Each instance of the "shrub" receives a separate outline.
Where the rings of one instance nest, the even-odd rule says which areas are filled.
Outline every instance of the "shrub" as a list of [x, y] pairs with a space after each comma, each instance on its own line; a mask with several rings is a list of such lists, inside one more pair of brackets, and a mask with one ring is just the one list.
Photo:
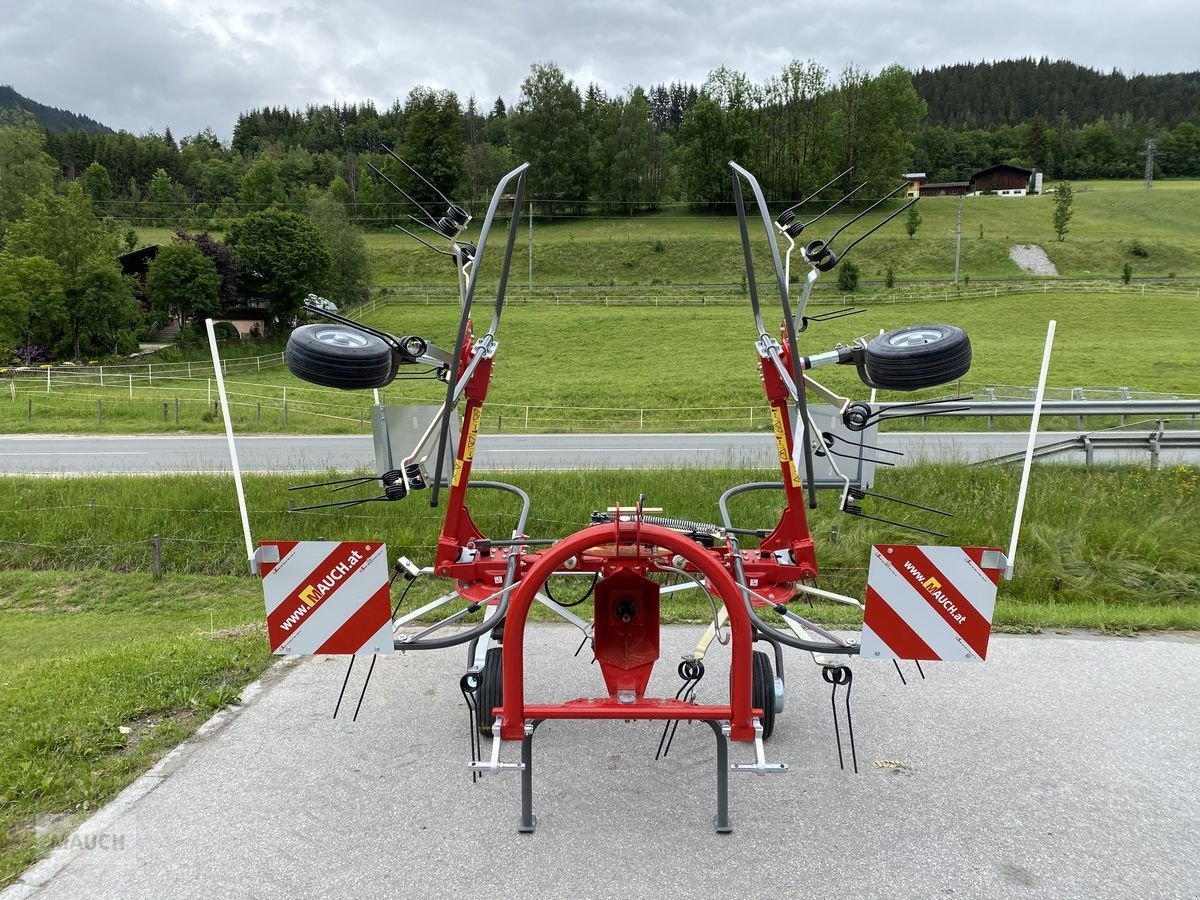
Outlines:
[[1129, 284], [1133, 273], [1132, 265], [1127, 261], [1123, 266], [1121, 278], [1124, 284]]
[[1131, 244], [1129, 248], [1129, 253], [1134, 256], [1140, 258], [1147, 258], [1149, 255], [1149, 251], [1141, 241], [1136, 238]]
[[853, 292], [858, 289], [859, 277], [859, 269], [853, 262], [848, 260], [841, 263], [838, 272], [838, 276], [837, 283], [838, 289], [847, 292]]

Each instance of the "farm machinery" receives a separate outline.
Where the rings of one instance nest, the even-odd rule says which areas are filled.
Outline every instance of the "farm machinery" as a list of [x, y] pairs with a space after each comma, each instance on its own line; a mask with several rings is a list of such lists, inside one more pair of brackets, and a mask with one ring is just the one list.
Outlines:
[[[647, 504], [654, 491], [610, 499], [564, 538], [527, 533], [532, 499], [516, 485], [471, 479], [481, 419], [493, 374], [513, 250], [525, 194], [528, 163], [511, 171], [496, 186], [475, 244], [462, 239], [472, 216], [448, 199], [445, 215], [424, 214], [419, 223], [447, 242], [445, 250], [457, 273], [461, 312], [453, 348], [440, 348], [420, 335], [392, 335], [327, 310], [310, 310], [325, 322], [295, 328], [284, 356], [292, 373], [313, 384], [348, 389], [379, 389], [403, 378], [427, 378], [445, 385], [444, 401], [433, 409], [374, 407], [377, 474], [304, 487], [377, 486], [374, 495], [296, 509], [426, 499], [446, 509], [432, 564], [421, 566], [402, 556], [389, 568], [382, 543], [263, 541], [253, 550], [244, 518], [252, 569], [263, 578], [273, 652], [359, 655], [466, 647], [468, 665], [459, 683], [469, 712], [472, 775], [513, 771], [521, 776], [520, 832], [533, 831], [533, 743], [540, 724], [560, 720], [661, 721], [660, 757], [666, 754], [680, 722], [706, 723], [716, 739], [717, 832], [729, 832], [729, 774], [776, 775], [788, 766], [767, 761], [765, 745], [784, 709], [786, 650], [810, 654], [831, 690], [839, 759], [845, 767], [836, 698], [842, 688], [851, 765], [857, 770], [849, 698], [855, 660], [983, 660], [997, 585], [1012, 568], [1003, 552], [988, 547], [874, 546], [865, 602], [818, 587], [819, 559], [805, 509], [817, 507], [817, 485], [835, 488], [841, 513], [887, 522], [876, 507], [897, 502], [937, 515], [937, 510], [876, 493], [868, 473], [886, 451], [872, 443], [879, 421], [955, 410], [948, 401], [882, 404], [853, 401], [824, 387], [811, 373], [824, 366], [851, 366], [869, 389], [911, 390], [948, 384], [969, 370], [972, 350], [967, 335], [953, 325], [920, 325], [802, 355], [811, 324], [853, 313], [852, 309], [810, 316], [807, 305], [815, 282], [868, 234], [908, 208], [906, 203], [838, 251], [836, 238], [893, 195], [872, 204], [824, 240], [800, 240], [826, 213], [801, 222], [802, 202], [773, 218], [755, 176], [732, 161], [730, 167], [753, 323], [753, 352], [770, 412], [778, 459], [779, 479], [731, 486], [717, 499], [718, 522], [682, 520]], [[536, 604], [571, 624], [602, 675], [596, 694], [557, 703], [532, 695], [527, 680], [527, 622]], [[682, 591], [700, 592], [712, 611], [694, 649], [677, 664], [681, 685], [675, 696], [650, 696], [650, 677], [660, 658], [661, 607]], [[486, 536], [473, 520], [468, 503], [476, 491], [501, 491], [517, 499], [520, 510], [509, 534]], [[865, 612], [861, 638], [841, 635], [800, 614], [798, 601], [813, 598], [845, 604]], [[486, 329], [476, 328], [475, 308], [481, 268], [507, 208], [495, 295]], [[734, 523], [729, 501], [759, 492], [782, 496], [782, 511], [774, 523]], [[751, 233], [761, 221], [779, 303], [776, 329], [761, 297]], [[729, 683], [714, 687], [711, 702], [699, 701], [706, 655], [715, 641], [728, 646]], [[402, 607], [407, 590], [419, 579], [435, 579], [446, 587], [435, 599], [408, 610]], [[581, 585], [574, 600], [554, 596], [550, 580]], [[790, 281], [793, 256], [807, 269], [794, 299]], [[406, 586], [394, 608], [388, 586], [398, 577]], [[730, 762], [730, 743], [744, 748], [748, 761]], [[571, 609], [590, 598], [590, 622]]]

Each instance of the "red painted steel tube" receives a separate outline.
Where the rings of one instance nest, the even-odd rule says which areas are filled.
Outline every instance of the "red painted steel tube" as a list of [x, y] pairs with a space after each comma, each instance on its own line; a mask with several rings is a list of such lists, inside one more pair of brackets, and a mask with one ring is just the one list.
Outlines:
[[[698, 544], [679, 533], [663, 527], [635, 522], [618, 522], [613, 524], [586, 528], [562, 540], [539, 556], [513, 593], [505, 623], [502, 664], [504, 696], [501, 735], [504, 740], [522, 740], [528, 715], [525, 705], [523, 660], [526, 619], [537, 592], [548, 578], [570, 558], [618, 539], [622, 545], [633, 545], [636, 536], [645, 544], [663, 548], [681, 556], [706, 578], [710, 587], [723, 601], [728, 611], [731, 635], [730, 712], [730, 739], [751, 742], [754, 738], [752, 719], [752, 626], [737, 584], [721, 563]], [[633, 718], [678, 718], [668, 706], [659, 710], [654, 708], [662, 701], [647, 699], [627, 706]], [[614, 566], [647, 567], [648, 561], [643, 557], [616, 556], [611, 559]], [[577, 705], [578, 716], [569, 715], [572, 707], [570, 703], [560, 705], [564, 717], [589, 718], [586, 704]], [[544, 714], [547, 707], [538, 706]], [[639, 707], [644, 711], [633, 714]]]

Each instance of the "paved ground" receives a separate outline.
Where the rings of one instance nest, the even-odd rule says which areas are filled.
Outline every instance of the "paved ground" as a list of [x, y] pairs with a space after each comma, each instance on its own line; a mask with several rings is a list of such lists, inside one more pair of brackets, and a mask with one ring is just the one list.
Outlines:
[[[768, 466], [776, 465], [774, 438], [769, 432], [704, 434], [540, 435], [484, 435], [479, 438], [475, 464], [478, 471], [593, 468]], [[0, 435], [0, 473], [77, 474], [229, 471], [229, 460], [224, 436], [58, 436]], [[317, 472], [375, 467], [371, 436], [238, 436], [239, 461], [247, 472]], [[921, 461], [975, 461], [1025, 449], [1027, 432], [932, 432], [928, 433], [889, 433], [881, 437], [881, 445], [907, 454], [896, 460], [900, 465]], [[1145, 451], [1099, 452], [1098, 460], [1146, 463], [1149, 455]], [[1163, 463], [1200, 459], [1198, 452], [1163, 451]], [[1071, 433], [1040, 433], [1040, 441], [1049, 443], [1069, 437]], [[1081, 454], [1057, 456], [1054, 461], [1082, 462]]]
[[[357, 723], [329, 717], [345, 666], [338, 660], [312, 659], [272, 670], [250, 701], [177, 751], [5, 893], [2, 898], [365, 897], [718, 897], [729, 896], [1191, 898], [1200, 883], [1200, 718], [1194, 711], [1200, 684], [1200, 641], [1188, 638], [996, 637], [986, 665], [928, 665], [928, 680], [901, 685], [889, 664], [861, 663], [853, 692], [861, 775], [838, 771], [826, 688], [808, 658], [792, 654], [787, 702], [767, 757], [793, 766], [787, 776], [732, 776], [733, 836], [713, 834], [714, 741], [706, 726], [683, 726], [668, 760], [653, 761], [658, 732], [652, 724], [549, 723], [539, 730], [535, 749], [537, 834], [517, 835], [518, 776], [493, 774], [474, 786], [466, 770], [466, 719], [457, 685], [465, 654], [453, 651], [382, 659]], [[531, 629], [530, 697], [563, 698], [589, 692], [600, 681], [597, 670], [573, 658], [575, 631], [545, 625]], [[698, 630], [675, 627], [665, 630], [664, 656], [668, 661], [691, 645]], [[720, 654], [714, 654], [701, 699], [720, 695]], [[674, 675], [658, 688], [674, 693]]]

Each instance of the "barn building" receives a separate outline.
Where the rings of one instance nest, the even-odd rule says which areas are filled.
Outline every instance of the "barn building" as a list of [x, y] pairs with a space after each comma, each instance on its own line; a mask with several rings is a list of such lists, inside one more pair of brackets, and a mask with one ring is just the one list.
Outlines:
[[992, 193], [1003, 196], [1022, 196], [1033, 192], [1034, 174], [1033, 170], [1007, 164], [998, 164], [975, 173], [972, 178], [975, 195]]

